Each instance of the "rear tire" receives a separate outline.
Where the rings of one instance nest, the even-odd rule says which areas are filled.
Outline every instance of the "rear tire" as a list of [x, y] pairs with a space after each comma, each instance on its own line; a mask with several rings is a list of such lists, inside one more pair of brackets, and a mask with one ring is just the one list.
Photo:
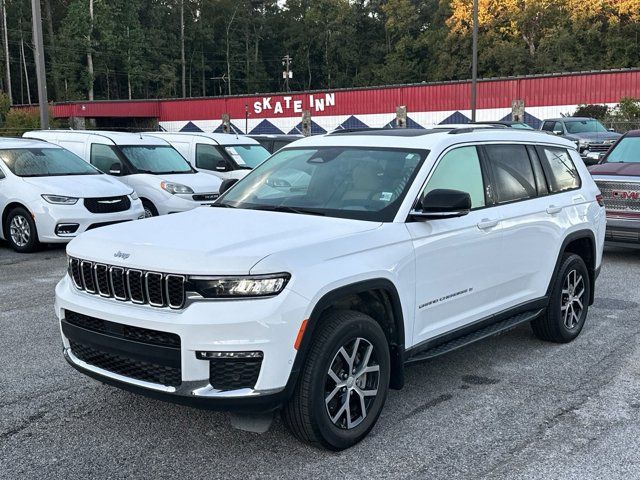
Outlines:
[[387, 339], [379, 324], [370, 317], [359, 312], [344, 310], [331, 312], [323, 317], [313, 340], [292, 397], [281, 413], [285, 423], [297, 438], [308, 443], [333, 450], [341, 450], [356, 444], [366, 436], [374, 426], [382, 410], [387, 396], [390, 374], [390, 359]]
[[587, 316], [591, 291], [591, 282], [585, 262], [581, 257], [575, 254], [565, 253], [562, 258], [560, 267], [553, 281], [549, 305], [544, 314], [531, 323], [533, 332], [539, 339], [559, 343], [567, 343], [575, 339], [580, 333], [584, 325]]
[[5, 237], [10, 245], [16, 252], [23, 253], [31, 253], [40, 249], [41, 245], [38, 239], [37, 229], [33, 217], [25, 208], [17, 207], [12, 210], [7, 216], [4, 227]]
[[141, 199], [144, 209], [145, 218], [148, 218], [158, 216], [158, 212], [153, 203], [146, 199]]

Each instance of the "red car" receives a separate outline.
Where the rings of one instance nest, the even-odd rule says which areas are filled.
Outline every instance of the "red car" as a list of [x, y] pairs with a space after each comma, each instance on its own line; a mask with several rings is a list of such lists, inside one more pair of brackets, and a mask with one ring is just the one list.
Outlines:
[[603, 196], [607, 214], [607, 220], [606, 241], [613, 243], [630, 247], [640, 248], [640, 130], [633, 130], [621, 137], [598, 165], [588, 167]]

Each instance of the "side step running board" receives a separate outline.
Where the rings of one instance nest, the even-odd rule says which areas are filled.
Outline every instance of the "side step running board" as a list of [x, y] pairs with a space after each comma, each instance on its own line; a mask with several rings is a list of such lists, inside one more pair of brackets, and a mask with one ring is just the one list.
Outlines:
[[417, 353], [413, 356], [406, 360], [406, 363], [414, 363], [430, 359], [447, 353], [491, 336], [510, 330], [519, 325], [530, 321], [539, 316], [545, 309], [539, 309], [532, 311], [524, 312], [513, 316], [501, 321], [491, 324], [461, 336], [437, 345]]

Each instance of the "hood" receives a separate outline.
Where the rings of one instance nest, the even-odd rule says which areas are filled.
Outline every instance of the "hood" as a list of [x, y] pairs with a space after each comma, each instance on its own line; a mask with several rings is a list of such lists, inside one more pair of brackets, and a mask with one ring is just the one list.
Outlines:
[[127, 186], [118, 180], [108, 175], [103, 174], [99, 175], [82, 175], [39, 177], [23, 177], [22, 179], [27, 183], [37, 188], [41, 194], [53, 194], [80, 198], [95, 197], [109, 197], [126, 195], [132, 193], [131, 187]]
[[195, 173], [183, 174], [176, 174], [158, 175], [159, 178], [168, 182], [178, 183], [192, 188], [195, 193], [205, 193], [218, 192], [221, 182], [219, 178], [212, 175], [208, 175], [200, 172]]
[[602, 142], [608, 140], [615, 140], [619, 139], [622, 135], [618, 133], [614, 132], [583, 132], [585, 133], [569, 134], [565, 135], [565, 138], [572, 140], [577, 140], [581, 139], [588, 140], [592, 142]]
[[589, 167], [589, 171], [591, 174], [596, 176], [601, 175], [624, 176], [638, 176], [640, 181], [640, 163], [629, 163], [615, 162], [610, 163], [606, 162]]
[[[267, 256], [301, 247], [308, 248], [310, 255], [314, 250], [313, 245], [379, 228], [381, 223], [299, 214], [226, 208], [201, 207], [184, 213], [169, 215], [104, 227], [83, 233], [71, 242], [67, 248], [69, 255], [84, 259], [146, 270], [199, 275], [240, 275], [249, 273], [254, 265]], [[127, 255], [126, 261], [120, 258]], [[119, 252], [124, 255], [114, 256]]]

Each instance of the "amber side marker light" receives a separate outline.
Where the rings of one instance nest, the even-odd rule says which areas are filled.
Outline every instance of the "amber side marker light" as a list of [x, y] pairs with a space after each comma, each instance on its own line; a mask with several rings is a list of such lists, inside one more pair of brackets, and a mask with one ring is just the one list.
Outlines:
[[304, 319], [302, 323], [298, 332], [294, 345], [294, 350], [298, 350], [302, 340], [305, 331], [308, 323], [308, 319]]

